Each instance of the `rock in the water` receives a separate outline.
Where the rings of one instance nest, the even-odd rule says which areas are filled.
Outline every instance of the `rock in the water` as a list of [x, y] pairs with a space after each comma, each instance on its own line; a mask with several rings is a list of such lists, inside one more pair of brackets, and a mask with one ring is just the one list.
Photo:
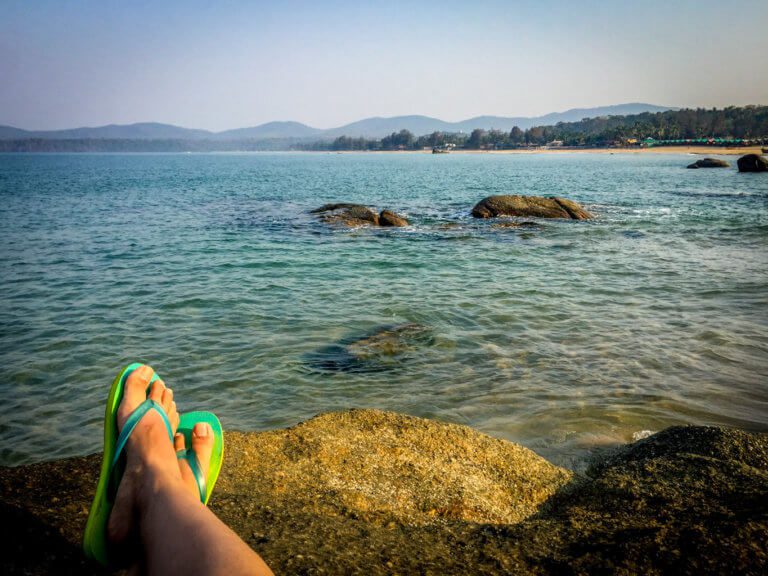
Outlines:
[[321, 207], [311, 211], [312, 214], [318, 214], [321, 220], [327, 223], [348, 226], [354, 226], [379, 225], [379, 216], [366, 206], [348, 203], [335, 203], [333, 204], [326, 204]]
[[764, 172], [768, 171], [768, 158], [754, 154], [749, 154], [739, 158], [737, 162], [738, 168], [740, 172]]
[[730, 165], [728, 162], [720, 159], [712, 158], [703, 158], [705, 159], [700, 159], [686, 167], [690, 169], [703, 168], [730, 167]]
[[382, 210], [379, 215], [379, 225], [389, 227], [403, 227], [409, 224], [408, 220], [389, 210]]
[[513, 195], [499, 195], [485, 198], [476, 204], [472, 210], [472, 216], [479, 218], [486, 218], [502, 216], [553, 218], [573, 219], [577, 220], [590, 219], [592, 215], [575, 202], [562, 198]]
[[308, 355], [308, 364], [315, 369], [340, 372], [376, 372], [392, 369], [402, 364], [408, 354], [420, 346], [431, 344], [434, 335], [429, 327], [414, 323], [382, 326], [362, 336], [347, 338]]

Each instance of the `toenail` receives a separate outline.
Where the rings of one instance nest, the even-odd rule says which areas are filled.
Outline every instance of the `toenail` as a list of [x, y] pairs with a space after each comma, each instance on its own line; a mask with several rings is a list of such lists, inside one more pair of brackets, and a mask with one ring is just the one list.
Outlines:
[[209, 434], [210, 426], [206, 423], [197, 423], [194, 428], [195, 435], [200, 438], [206, 438]]

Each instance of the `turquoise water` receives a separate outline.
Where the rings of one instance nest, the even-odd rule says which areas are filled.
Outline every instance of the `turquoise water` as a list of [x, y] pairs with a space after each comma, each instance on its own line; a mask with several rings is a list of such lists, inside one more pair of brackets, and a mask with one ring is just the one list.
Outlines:
[[[740, 174], [734, 169], [686, 170], [686, 155], [469, 155], [276, 153], [215, 155], [0, 155], [0, 464], [18, 464], [100, 450], [103, 405], [110, 381], [122, 365], [135, 360], [150, 362], [174, 389], [181, 410], [213, 409], [229, 429], [260, 430], [291, 425], [324, 411], [355, 407], [374, 407], [470, 425], [489, 434], [519, 442], [562, 464], [572, 464], [597, 447], [616, 444], [672, 424], [720, 424], [768, 431], [768, 174]], [[380, 371], [320, 371], [307, 360], [320, 349], [384, 326], [409, 322], [427, 326], [432, 336]], [[537, 228], [499, 228], [467, 216], [475, 201], [499, 193], [559, 195], [579, 201], [599, 217], [589, 222], [545, 221]], [[406, 213], [414, 225], [403, 229], [329, 229], [306, 212], [330, 201], [353, 201]]]

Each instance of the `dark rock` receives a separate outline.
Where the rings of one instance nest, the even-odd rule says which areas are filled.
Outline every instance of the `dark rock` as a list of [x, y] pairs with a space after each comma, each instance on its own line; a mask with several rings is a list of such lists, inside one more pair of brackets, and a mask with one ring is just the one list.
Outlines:
[[574, 219], [580, 220], [593, 218], [592, 215], [575, 202], [562, 198], [513, 195], [499, 195], [485, 198], [476, 204], [472, 210], [472, 216], [478, 218], [487, 218], [501, 216], [552, 218]]
[[337, 224], [347, 226], [355, 226], [378, 225], [379, 221], [378, 215], [367, 207], [362, 205], [347, 203], [335, 203], [333, 204], [326, 204], [321, 207], [311, 211], [312, 214], [318, 214], [321, 220], [330, 224]]
[[730, 164], [726, 161], [720, 159], [712, 158], [703, 158], [705, 159], [700, 159], [686, 167], [690, 169], [705, 168], [730, 167]]
[[396, 227], [403, 227], [409, 224], [408, 220], [389, 210], [382, 210], [379, 215], [379, 226]]
[[768, 171], [768, 158], [754, 154], [749, 154], [739, 158], [737, 162], [739, 172], [764, 172]]
[[431, 328], [415, 323], [382, 326], [362, 336], [347, 338], [319, 350], [309, 355], [307, 359], [310, 366], [323, 371], [352, 372], [379, 372], [400, 366], [410, 352], [414, 351], [419, 346], [431, 343], [433, 338]]

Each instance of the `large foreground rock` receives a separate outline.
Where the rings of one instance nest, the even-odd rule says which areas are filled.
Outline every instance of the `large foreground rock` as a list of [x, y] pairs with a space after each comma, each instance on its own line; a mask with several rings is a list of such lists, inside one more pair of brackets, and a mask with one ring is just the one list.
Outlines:
[[501, 216], [552, 218], [558, 218], [582, 220], [592, 218], [592, 215], [575, 202], [562, 198], [513, 195], [499, 195], [485, 198], [476, 204], [472, 210], [472, 216], [478, 218], [487, 218]]
[[739, 158], [737, 162], [738, 168], [740, 172], [764, 172], [768, 171], [768, 158], [754, 154], [749, 154]]
[[700, 159], [693, 163], [688, 165], [687, 168], [691, 169], [704, 168], [708, 168], [729, 167], [730, 165], [727, 161], [719, 159], [713, 158], [703, 158], [705, 159]]
[[[765, 437], [720, 428], [674, 427], [626, 448], [578, 478], [517, 445], [489, 437], [465, 427], [372, 410], [355, 410], [323, 415], [289, 429], [258, 433], [226, 432], [226, 458], [210, 508], [266, 559], [277, 574], [459, 574], [560, 573], [689, 574], [709, 573], [762, 574], [768, 569], [768, 442]], [[95, 574], [104, 572], [81, 558], [79, 542], [98, 473], [99, 455], [2, 470], [3, 573], [35, 574], [62, 573]]]

